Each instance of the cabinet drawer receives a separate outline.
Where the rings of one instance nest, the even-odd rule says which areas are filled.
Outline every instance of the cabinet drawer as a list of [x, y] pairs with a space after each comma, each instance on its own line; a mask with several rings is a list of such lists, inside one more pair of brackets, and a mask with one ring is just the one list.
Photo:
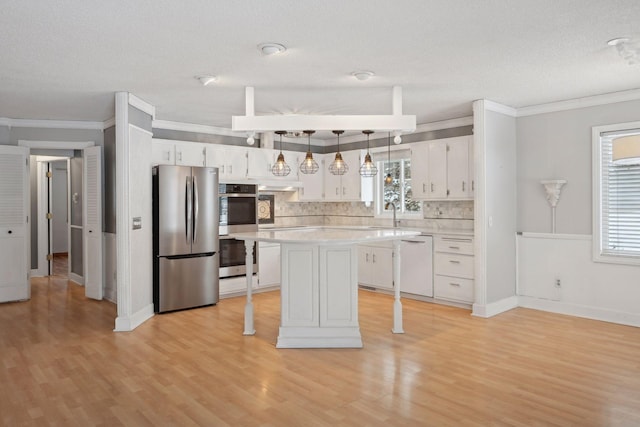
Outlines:
[[468, 255], [474, 255], [473, 246], [473, 238], [457, 237], [450, 237], [436, 236], [434, 239], [434, 251], [439, 252], [456, 253]]
[[436, 253], [434, 257], [434, 270], [436, 274], [473, 279], [474, 277], [474, 256], [443, 253]]
[[466, 279], [439, 275], [434, 275], [434, 297], [444, 299], [468, 303], [472, 303], [474, 299], [473, 297], [474, 289], [474, 281], [470, 279]]

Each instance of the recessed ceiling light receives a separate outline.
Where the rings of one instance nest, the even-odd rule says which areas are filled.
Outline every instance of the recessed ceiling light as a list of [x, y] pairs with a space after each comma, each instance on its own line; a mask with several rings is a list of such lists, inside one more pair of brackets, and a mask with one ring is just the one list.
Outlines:
[[607, 44], [610, 46], [616, 46], [622, 43], [625, 43], [630, 41], [630, 39], [625, 37], [618, 37], [620, 38], [615, 38], [608, 41]]
[[196, 76], [195, 78], [199, 80], [202, 85], [205, 86], [209, 85], [209, 84], [217, 82], [218, 78], [217, 76], [207, 75], [205, 76]]
[[268, 56], [282, 53], [286, 51], [286, 47], [284, 45], [276, 43], [262, 43], [257, 46], [258, 49], [263, 55]]
[[350, 74], [353, 76], [357, 79], [361, 81], [364, 81], [375, 75], [373, 72], [369, 71], [355, 71]]

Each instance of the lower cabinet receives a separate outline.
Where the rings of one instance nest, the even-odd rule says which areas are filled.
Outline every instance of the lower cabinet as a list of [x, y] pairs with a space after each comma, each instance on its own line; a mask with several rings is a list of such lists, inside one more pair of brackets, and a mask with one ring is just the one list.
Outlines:
[[439, 299], [470, 304], [474, 302], [474, 269], [473, 238], [469, 237], [447, 236], [437, 236], [434, 240], [434, 298]]
[[369, 246], [362, 245], [358, 246], [358, 278], [359, 284], [378, 288], [389, 289], [393, 289], [393, 249], [391, 244], [382, 244]]
[[281, 276], [280, 265], [281, 267], [280, 244], [263, 242], [259, 242], [258, 257], [258, 287], [264, 287], [280, 285]]

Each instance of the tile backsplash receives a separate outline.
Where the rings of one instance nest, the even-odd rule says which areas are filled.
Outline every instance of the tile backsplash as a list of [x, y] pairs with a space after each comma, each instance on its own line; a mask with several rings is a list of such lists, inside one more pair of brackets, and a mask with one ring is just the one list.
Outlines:
[[[284, 192], [273, 192], [275, 203], [275, 226], [326, 225], [381, 226], [390, 226], [390, 218], [375, 218], [373, 205], [367, 207], [364, 202], [299, 202], [291, 201], [295, 194]], [[474, 206], [473, 201], [442, 201], [434, 202], [423, 202], [423, 219], [401, 219], [401, 226], [419, 228], [473, 230]]]

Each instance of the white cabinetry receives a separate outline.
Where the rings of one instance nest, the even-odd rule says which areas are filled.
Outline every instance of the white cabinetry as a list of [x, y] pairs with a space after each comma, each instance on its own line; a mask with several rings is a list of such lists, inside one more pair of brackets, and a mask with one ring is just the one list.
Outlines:
[[349, 168], [348, 172], [343, 175], [334, 175], [329, 172], [329, 167], [335, 158], [335, 154], [328, 154], [324, 156], [324, 164], [320, 167], [324, 167], [324, 201], [373, 201], [373, 178], [364, 178], [360, 176], [359, 171], [362, 155], [360, 150], [341, 152], [343, 159]]
[[248, 162], [247, 160], [248, 154], [246, 148], [220, 145], [207, 144], [206, 149], [206, 166], [211, 167], [218, 167], [219, 171], [219, 176], [220, 182], [230, 182], [236, 179], [245, 179], [247, 175]]
[[170, 140], [152, 139], [152, 165], [169, 165], [192, 166], [205, 166], [206, 150], [206, 144], [186, 141], [174, 141]]
[[414, 198], [428, 200], [458, 200], [473, 199], [473, 136], [465, 136], [417, 143], [411, 149], [411, 158]]
[[260, 288], [278, 285], [280, 284], [281, 275], [280, 268], [281, 264], [280, 249], [280, 244], [267, 242], [259, 242], [258, 263], [258, 284]]
[[375, 245], [362, 245], [358, 246], [358, 280], [360, 284], [385, 289], [393, 289], [393, 249], [391, 245], [387, 243], [382, 243]]
[[277, 158], [277, 151], [272, 149], [258, 148], [247, 148], [248, 172], [248, 178], [272, 178], [273, 176], [271, 169]]
[[[323, 156], [315, 154], [314, 158], [319, 164], [319, 170], [314, 174], [305, 174], [300, 172], [298, 176], [302, 186], [298, 192], [298, 201], [323, 201], [324, 180], [325, 170], [323, 166]], [[296, 168], [303, 161], [304, 157], [301, 157]], [[306, 157], [306, 152], [301, 155]]]
[[473, 288], [474, 290], [474, 271], [473, 238], [469, 237], [449, 236], [437, 236], [434, 240], [434, 298], [472, 304], [474, 300]]

